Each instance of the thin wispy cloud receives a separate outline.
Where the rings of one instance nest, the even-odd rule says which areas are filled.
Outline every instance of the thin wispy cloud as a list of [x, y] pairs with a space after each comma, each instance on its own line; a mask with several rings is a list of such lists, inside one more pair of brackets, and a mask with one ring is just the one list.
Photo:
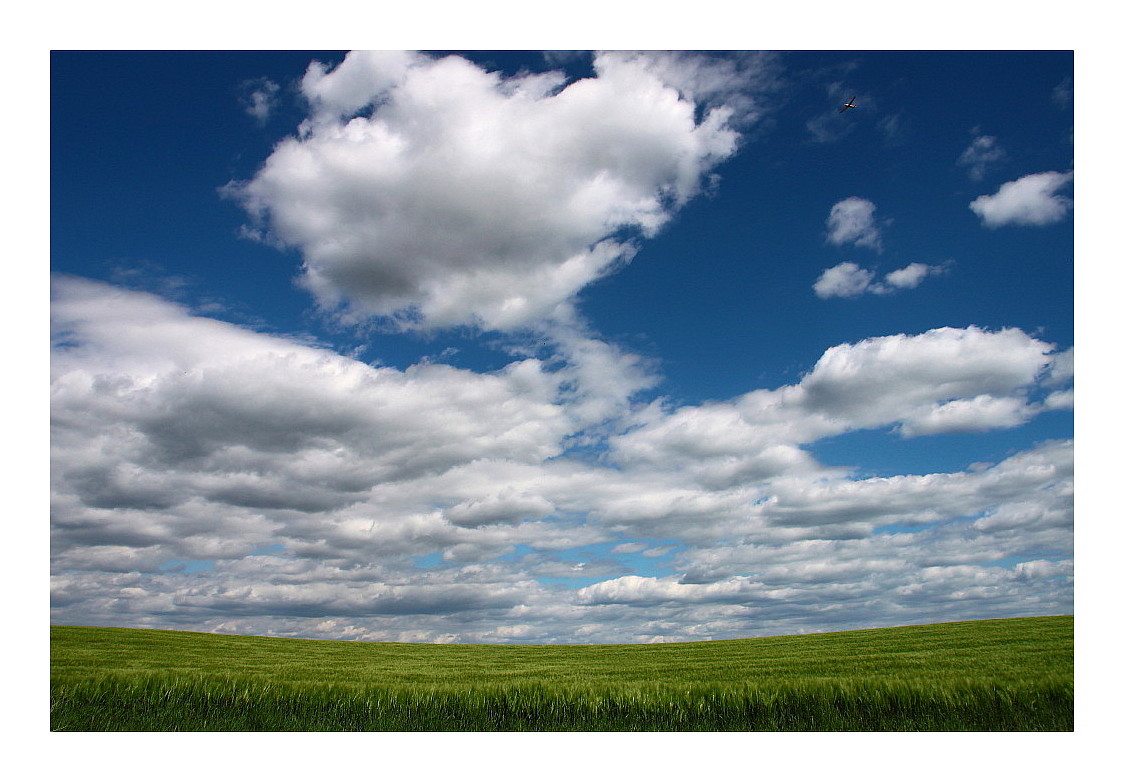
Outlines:
[[994, 136], [981, 135], [974, 138], [970, 145], [963, 151], [957, 161], [958, 165], [965, 167], [970, 178], [976, 181], [982, 180], [995, 166], [1006, 159], [1007, 155]]
[[260, 124], [266, 123], [274, 112], [280, 98], [281, 86], [266, 78], [259, 78], [243, 83], [241, 99], [244, 110]]
[[1051, 93], [1051, 98], [1057, 107], [1067, 108], [1071, 106], [1073, 101], [1073, 93], [1074, 87], [1072, 77], [1066, 77], [1054, 87]]

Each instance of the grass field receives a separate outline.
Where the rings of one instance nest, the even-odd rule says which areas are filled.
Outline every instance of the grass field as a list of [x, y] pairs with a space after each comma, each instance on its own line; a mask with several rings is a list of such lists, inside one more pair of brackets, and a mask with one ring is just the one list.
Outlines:
[[759, 639], [645, 645], [537, 646], [443, 645], [296, 640], [137, 629], [51, 627], [51, 729], [74, 731], [641, 731], [799, 730], [804, 731], [1069, 731], [1073, 729], [1073, 618], [1067, 616], [992, 620]]

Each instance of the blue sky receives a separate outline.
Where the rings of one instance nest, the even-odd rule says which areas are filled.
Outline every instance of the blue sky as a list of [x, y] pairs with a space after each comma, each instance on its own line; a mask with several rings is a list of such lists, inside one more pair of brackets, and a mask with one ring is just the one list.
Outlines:
[[55, 52], [51, 58], [52, 474], [53, 622], [368, 640], [557, 643], [705, 640], [1072, 611], [1073, 58], [1070, 52], [291, 52]]

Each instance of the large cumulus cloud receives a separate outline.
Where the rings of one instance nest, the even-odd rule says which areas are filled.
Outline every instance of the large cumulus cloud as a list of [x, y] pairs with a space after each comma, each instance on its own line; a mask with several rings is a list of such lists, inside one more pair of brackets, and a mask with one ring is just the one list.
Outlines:
[[636, 236], [652, 236], [687, 201], [709, 185], [711, 170], [735, 151], [739, 129], [757, 117], [753, 92], [769, 81], [768, 57], [712, 58], [674, 54], [599, 53], [593, 60], [594, 76], [569, 83], [561, 72], [502, 76], [455, 56], [432, 58], [418, 53], [354, 52], [333, 69], [314, 62], [301, 85], [311, 110], [298, 135], [281, 142], [253, 179], [227, 187], [257, 221], [253, 232], [299, 249], [304, 259], [302, 281], [325, 307], [345, 309], [351, 317], [383, 316], [403, 326], [445, 326], [468, 323], [509, 330], [548, 316], [583, 287], [633, 256]]

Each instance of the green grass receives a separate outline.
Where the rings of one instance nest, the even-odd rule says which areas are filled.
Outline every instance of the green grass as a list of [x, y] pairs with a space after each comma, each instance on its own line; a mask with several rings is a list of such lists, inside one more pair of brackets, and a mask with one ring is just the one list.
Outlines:
[[51, 627], [51, 726], [53, 730], [380, 731], [721, 730], [894, 731], [968, 730], [1069, 731], [1073, 729], [1073, 617], [1037, 617], [744, 640], [650, 645], [543, 646], [444, 645], [316, 641], [113, 628]]

